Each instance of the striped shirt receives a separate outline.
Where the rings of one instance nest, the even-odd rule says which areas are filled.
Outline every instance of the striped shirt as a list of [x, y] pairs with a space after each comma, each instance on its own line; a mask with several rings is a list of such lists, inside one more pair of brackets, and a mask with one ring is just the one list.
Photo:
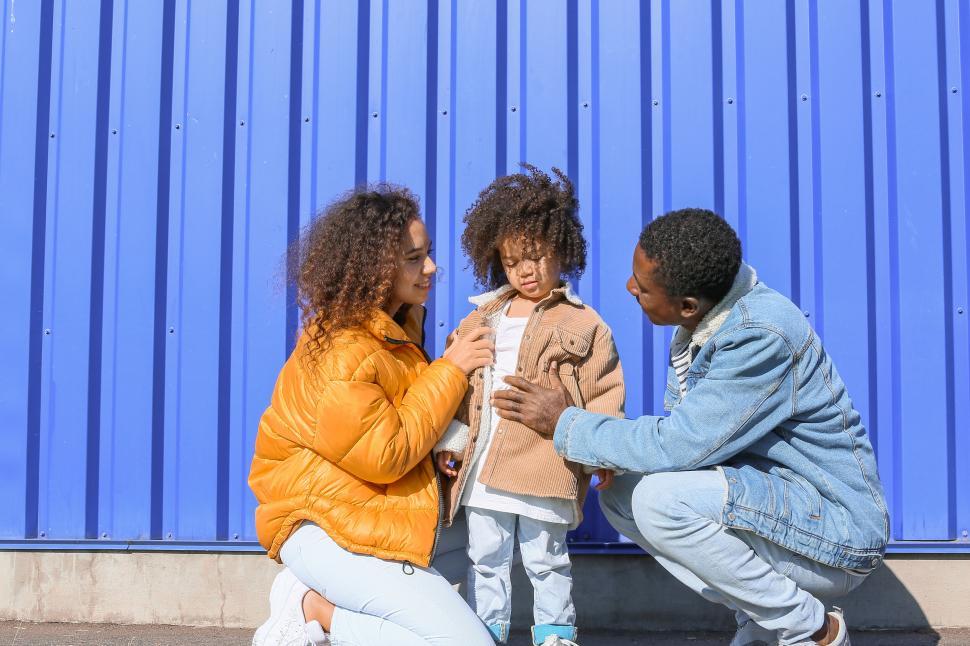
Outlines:
[[670, 354], [671, 365], [674, 369], [676, 373], [679, 385], [679, 389], [681, 398], [685, 397], [687, 390], [687, 383], [686, 379], [692, 360], [690, 349], [690, 343], [686, 343], [680, 348], [671, 347]]

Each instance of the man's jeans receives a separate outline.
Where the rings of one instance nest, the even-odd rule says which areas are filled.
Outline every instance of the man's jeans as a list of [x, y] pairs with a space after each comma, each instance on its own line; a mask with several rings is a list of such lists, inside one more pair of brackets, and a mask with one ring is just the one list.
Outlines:
[[720, 522], [728, 486], [722, 472], [709, 470], [651, 474], [628, 474], [616, 478], [612, 487], [600, 494], [600, 505], [609, 522], [618, 530], [641, 546], [675, 577], [709, 601], [720, 603], [734, 610], [740, 626], [752, 620], [764, 628], [766, 640], [778, 639], [781, 644], [792, 644], [807, 639], [822, 626], [826, 609], [820, 600], [844, 595], [861, 583], [866, 576], [818, 563], [781, 547], [753, 533], [725, 528]]

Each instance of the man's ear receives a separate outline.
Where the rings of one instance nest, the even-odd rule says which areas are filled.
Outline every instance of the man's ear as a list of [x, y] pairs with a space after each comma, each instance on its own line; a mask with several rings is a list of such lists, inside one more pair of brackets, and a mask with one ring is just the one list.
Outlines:
[[699, 313], [701, 304], [698, 298], [690, 296], [681, 299], [680, 304], [681, 310], [681, 314], [683, 317], [688, 319], [693, 318]]

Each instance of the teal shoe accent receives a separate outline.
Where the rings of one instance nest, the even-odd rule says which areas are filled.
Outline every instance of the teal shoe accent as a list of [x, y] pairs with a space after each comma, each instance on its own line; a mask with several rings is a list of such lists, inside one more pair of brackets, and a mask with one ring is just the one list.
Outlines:
[[487, 627], [490, 632], [497, 643], [503, 644], [507, 642], [509, 634], [510, 624], [506, 622], [500, 622], [500, 623], [488, 625]]
[[544, 624], [532, 626], [532, 632], [533, 644], [536, 646], [541, 646], [548, 636], [553, 635], [573, 641], [577, 640], [578, 631], [576, 627], [567, 625]]

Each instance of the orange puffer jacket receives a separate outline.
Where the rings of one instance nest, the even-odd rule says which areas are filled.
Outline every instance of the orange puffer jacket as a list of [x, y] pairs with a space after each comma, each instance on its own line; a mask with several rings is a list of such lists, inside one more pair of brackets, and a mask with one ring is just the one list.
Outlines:
[[256, 512], [257, 538], [273, 559], [284, 542], [303, 519], [316, 523], [337, 543], [349, 551], [426, 566], [430, 563], [440, 526], [440, 490], [430, 453], [447, 427], [467, 389], [467, 377], [451, 362], [443, 358], [430, 363], [420, 345], [424, 308], [412, 307], [402, 327], [381, 311], [364, 327], [342, 332], [310, 368], [305, 361], [306, 338], [301, 338], [278, 377], [270, 405], [261, 418], [248, 482], [259, 503]]

